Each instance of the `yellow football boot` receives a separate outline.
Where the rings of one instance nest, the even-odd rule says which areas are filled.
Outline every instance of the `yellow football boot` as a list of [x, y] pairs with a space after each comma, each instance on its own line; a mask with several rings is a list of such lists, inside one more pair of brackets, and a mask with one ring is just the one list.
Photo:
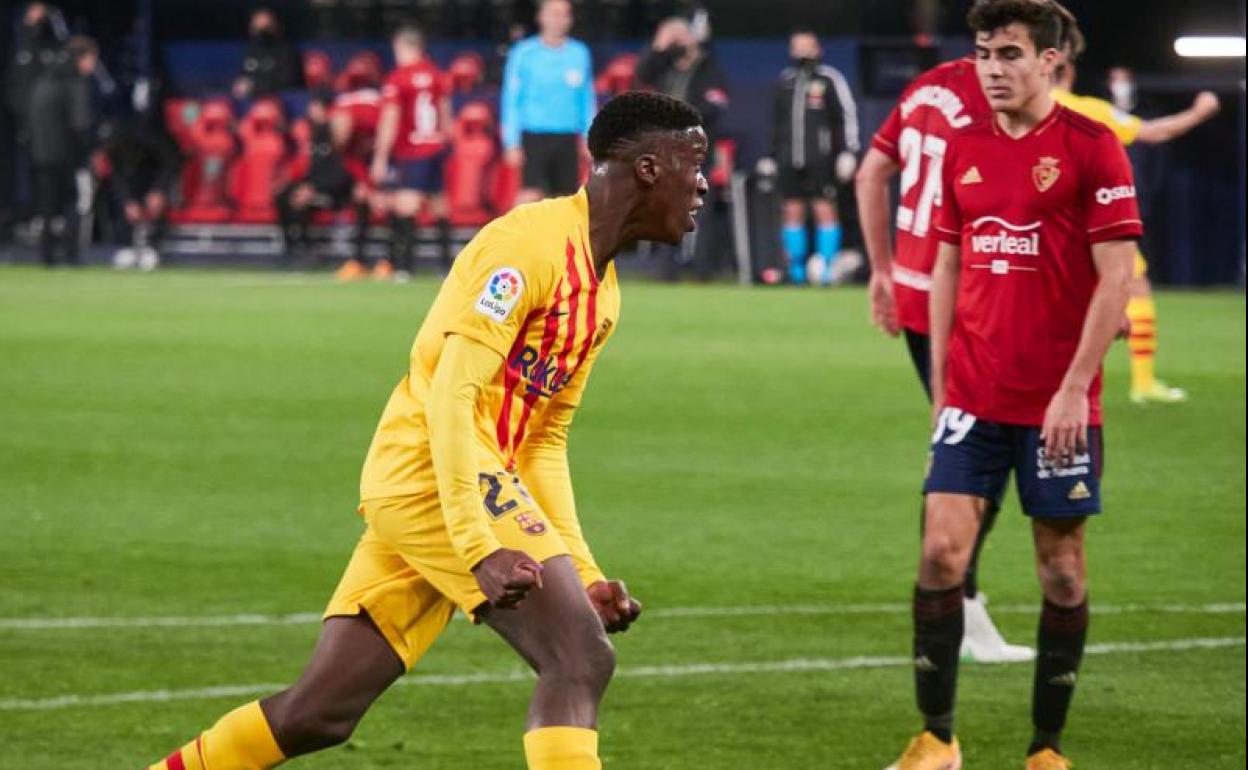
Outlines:
[[911, 741], [900, 758], [885, 770], [961, 770], [962, 760], [959, 743], [956, 738], [949, 744], [942, 741], [930, 732], [925, 731]]

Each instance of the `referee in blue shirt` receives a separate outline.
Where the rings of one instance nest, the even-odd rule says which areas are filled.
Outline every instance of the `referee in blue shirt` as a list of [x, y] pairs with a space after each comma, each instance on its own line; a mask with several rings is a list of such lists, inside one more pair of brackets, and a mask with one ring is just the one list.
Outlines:
[[585, 44], [568, 36], [574, 19], [570, 0], [542, 0], [537, 15], [539, 34], [521, 41], [512, 48], [506, 60], [501, 105], [502, 138], [507, 163], [522, 168], [522, 186], [516, 203], [526, 203], [548, 196], [573, 194], [577, 189], [579, 156], [596, 108], [590, 52]]

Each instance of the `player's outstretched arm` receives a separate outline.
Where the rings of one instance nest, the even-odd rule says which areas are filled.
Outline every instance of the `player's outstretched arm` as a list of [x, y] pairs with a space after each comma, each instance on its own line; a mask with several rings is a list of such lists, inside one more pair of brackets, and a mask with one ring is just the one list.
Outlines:
[[1064, 463], [1070, 462], [1074, 454], [1086, 451], [1089, 414], [1088, 391], [1108, 349], [1119, 330], [1130, 294], [1136, 248], [1135, 240], [1115, 240], [1092, 244], [1092, 256], [1099, 280], [1088, 309], [1079, 345], [1058, 391], [1053, 397], [1047, 409], [1041, 436], [1045, 443], [1045, 452], [1049, 460]]
[[517, 605], [531, 588], [540, 587], [541, 566], [521, 551], [505, 550], [489, 528], [478, 481], [474, 416], [476, 403], [484, 390], [494, 379], [504, 358], [490, 347], [459, 334], [450, 334], [447, 339], [432, 380], [427, 403], [427, 421], [432, 459], [443, 513], [454, 549], [473, 572], [490, 605], [505, 608]]
[[899, 170], [898, 164], [878, 149], [873, 147], [868, 150], [855, 177], [855, 184], [860, 224], [872, 269], [869, 286], [871, 321], [889, 336], [898, 336], [899, 330], [891, 276], [893, 256], [890, 228], [888, 183]]
[[1191, 107], [1178, 113], [1157, 118], [1142, 121], [1137, 136], [1137, 141], [1150, 144], [1155, 144], [1167, 142], [1186, 134], [1197, 126], [1211, 118], [1220, 110], [1220, 103], [1216, 95], [1207, 91], [1197, 95]]
[[960, 246], [942, 240], [933, 269], [929, 303], [930, 345], [931, 362], [930, 378], [933, 400], [933, 421], [944, 407], [945, 373], [949, 338], [952, 330], [960, 270]]

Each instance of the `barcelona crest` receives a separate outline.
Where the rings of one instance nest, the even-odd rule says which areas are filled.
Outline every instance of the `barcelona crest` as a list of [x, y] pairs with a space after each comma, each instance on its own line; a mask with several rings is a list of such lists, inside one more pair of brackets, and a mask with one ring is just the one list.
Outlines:
[[1053, 186], [1060, 176], [1061, 172], [1057, 166], [1059, 159], [1047, 156], [1041, 157], [1032, 170], [1033, 181], [1039, 192], [1045, 192]]
[[522, 513], [516, 516], [515, 520], [522, 530], [529, 535], [538, 536], [545, 534], [547, 530], [546, 524], [540, 519], [526, 513]]

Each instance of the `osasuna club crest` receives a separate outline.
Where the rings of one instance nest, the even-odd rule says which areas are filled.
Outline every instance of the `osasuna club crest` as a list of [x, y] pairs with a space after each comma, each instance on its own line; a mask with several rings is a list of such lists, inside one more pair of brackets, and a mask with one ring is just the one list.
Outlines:
[[1059, 159], [1047, 156], [1040, 158], [1037, 164], [1033, 167], [1032, 172], [1033, 181], [1037, 189], [1041, 192], [1045, 192], [1053, 186], [1060, 176], [1061, 172], [1057, 166]]

